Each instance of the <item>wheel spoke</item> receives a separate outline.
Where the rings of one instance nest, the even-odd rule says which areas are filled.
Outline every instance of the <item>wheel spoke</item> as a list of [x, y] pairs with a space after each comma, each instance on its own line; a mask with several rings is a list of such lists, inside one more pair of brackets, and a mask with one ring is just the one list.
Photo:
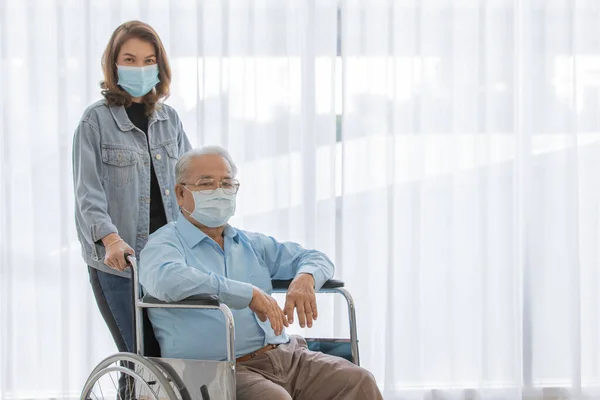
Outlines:
[[[108, 357], [99, 363], [89, 378], [94, 380], [86, 384], [87, 393], [84, 400], [97, 400], [101, 399], [116, 400], [181, 400], [179, 387], [169, 373], [150, 359], [144, 358], [135, 354], [121, 353]], [[113, 390], [117, 391], [117, 396], [112, 396]], [[105, 384], [108, 389], [104, 392]], [[112, 384], [113, 389], [109, 388]]]
[[105, 398], [102, 390], [102, 384], [101, 386], [100, 382], [98, 382], [100, 387], [99, 387], [101, 394], [103, 400]]
[[132, 398], [131, 400], [135, 399], [135, 380], [131, 377], [128, 376], [127, 383], [127, 387], [128, 391], [127, 392]]
[[116, 385], [111, 373], [109, 376], [112, 382], [114, 387], [117, 391], [118, 398], [121, 400], [123, 400], [121, 396], [121, 394], [118, 385]]
[[142, 385], [138, 385], [139, 387], [139, 391], [137, 395], [137, 400], [143, 399], [144, 397], [144, 392], [146, 389], [146, 387]]
[[[147, 380], [144, 374], [145, 368], [144, 370], [143, 365], [138, 365], [138, 368], [137, 367], [136, 369], [137, 373], [147, 382]], [[146, 389], [145, 387], [141, 387], [140, 390], [139, 397], [141, 398], [143, 394], [144, 389]], [[140, 368], [141, 366], [141, 369], [138, 369]]]
[[162, 388], [160, 384], [158, 386], [158, 391], [156, 392], [156, 396], [159, 400], [160, 398], [160, 394], [161, 388]]

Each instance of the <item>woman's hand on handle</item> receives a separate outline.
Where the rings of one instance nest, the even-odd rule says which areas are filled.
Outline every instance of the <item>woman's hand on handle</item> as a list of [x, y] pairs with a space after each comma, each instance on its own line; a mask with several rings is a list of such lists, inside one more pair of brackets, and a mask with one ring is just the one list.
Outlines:
[[115, 233], [108, 235], [104, 238], [102, 240], [106, 250], [106, 253], [104, 261], [105, 264], [114, 269], [120, 271], [124, 271], [128, 266], [125, 256], [125, 254], [134, 255], [135, 251], [122, 239]]

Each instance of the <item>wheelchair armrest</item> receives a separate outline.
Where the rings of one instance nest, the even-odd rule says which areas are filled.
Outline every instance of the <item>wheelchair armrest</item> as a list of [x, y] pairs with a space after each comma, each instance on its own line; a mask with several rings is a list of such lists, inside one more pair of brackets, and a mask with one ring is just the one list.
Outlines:
[[[332, 279], [326, 281], [321, 289], [331, 289], [340, 288], [344, 287], [344, 282], [340, 280]], [[272, 286], [274, 290], [287, 290], [292, 280], [272, 280]]]
[[147, 294], [143, 296], [142, 300], [144, 303], [160, 305], [162, 304], [177, 305], [204, 306], [212, 306], [219, 307], [220, 303], [219, 299], [217, 295], [197, 295], [186, 298], [177, 302], [165, 302]]

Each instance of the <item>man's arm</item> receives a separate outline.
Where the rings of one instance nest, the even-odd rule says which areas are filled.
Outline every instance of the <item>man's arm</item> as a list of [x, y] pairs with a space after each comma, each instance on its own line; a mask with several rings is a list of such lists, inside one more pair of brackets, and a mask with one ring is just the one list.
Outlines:
[[174, 243], [166, 242], [164, 237], [158, 236], [155, 241], [151, 239], [141, 253], [140, 262], [139, 279], [146, 292], [162, 301], [175, 302], [194, 295], [205, 294], [213, 294], [218, 296], [221, 302], [233, 309], [242, 309], [249, 305], [253, 296], [253, 285], [230, 279], [211, 273], [204, 273], [195, 268], [187, 266], [183, 250]]
[[241, 309], [248, 307], [255, 312], [261, 321], [269, 320], [276, 335], [280, 335], [284, 326], [288, 326], [285, 316], [273, 298], [251, 284], [230, 279], [211, 273], [204, 273], [194, 268], [187, 266], [183, 249], [178, 247], [176, 243], [163, 236], [158, 236], [151, 239], [141, 253], [139, 275], [140, 281], [146, 292], [160, 300], [168, 302], [175, 302], [194, 295], [205, 294], [214, 294], [218, 296], [220, 301], [233, 309]]
[[325, 254], [318, 251], [305, 249], [298, 244], [290, 242], [279, 242], [271, 237], [262, 235], [258, 236], [259, 241], [260, 239], [264, 260], [270, 271], [272, 279], [292, 279], [301, 274], [310, 274], [314, 279], [314, 289], [319, 290], [325, 282], [333, 277], [334, 271], [334, 265]]
[[263, 251], [263, 257], [271, 273], [272, 279], [293, 279], [288, 289], [284, 310], [289, 324], [293, 323], [294, 309], [296, 310], [301, 327], [312, 327], [312, 322], [317, 319], [318, 315], [315, 292], [321, 288], [325, 282], [333, 277], [334, 269], [333, 264], [326, 255], [315, 250], [308, 250], [295, 243], [287, 242], [282, 244], [271, 237], [259, 235]]

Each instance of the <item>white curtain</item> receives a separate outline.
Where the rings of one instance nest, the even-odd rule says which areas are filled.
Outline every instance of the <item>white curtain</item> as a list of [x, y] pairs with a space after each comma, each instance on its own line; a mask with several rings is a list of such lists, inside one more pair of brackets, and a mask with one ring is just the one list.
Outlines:
[[[1, 0], [0, 15], [0, 399], [75, 398], [96, 362], [116, 350], [93, 300], [74, 229], [70, 155], [72, 134], [85, 107], [99, 98], [100, 56], [112, 31], [125, 20], [140, 19], [153, 25], [162, 37], [171, 60], [174, 79], [169, 103], [177, 109], [193, 145], [220, 144], [230, 149], [240, 168], [239, 211], [232, 224], [320, 249], [331, 256], [356, 301], [362, 365], [374, 373], [387, 399], [575, 399], [600, 397], [600, 119], [600, 2], [596, 0], [228, 0]], [[342, 301], [322, 297], [320, 322], [311, 330], [291, 329], [306, 336], [343, 336], [349, 333]]]

